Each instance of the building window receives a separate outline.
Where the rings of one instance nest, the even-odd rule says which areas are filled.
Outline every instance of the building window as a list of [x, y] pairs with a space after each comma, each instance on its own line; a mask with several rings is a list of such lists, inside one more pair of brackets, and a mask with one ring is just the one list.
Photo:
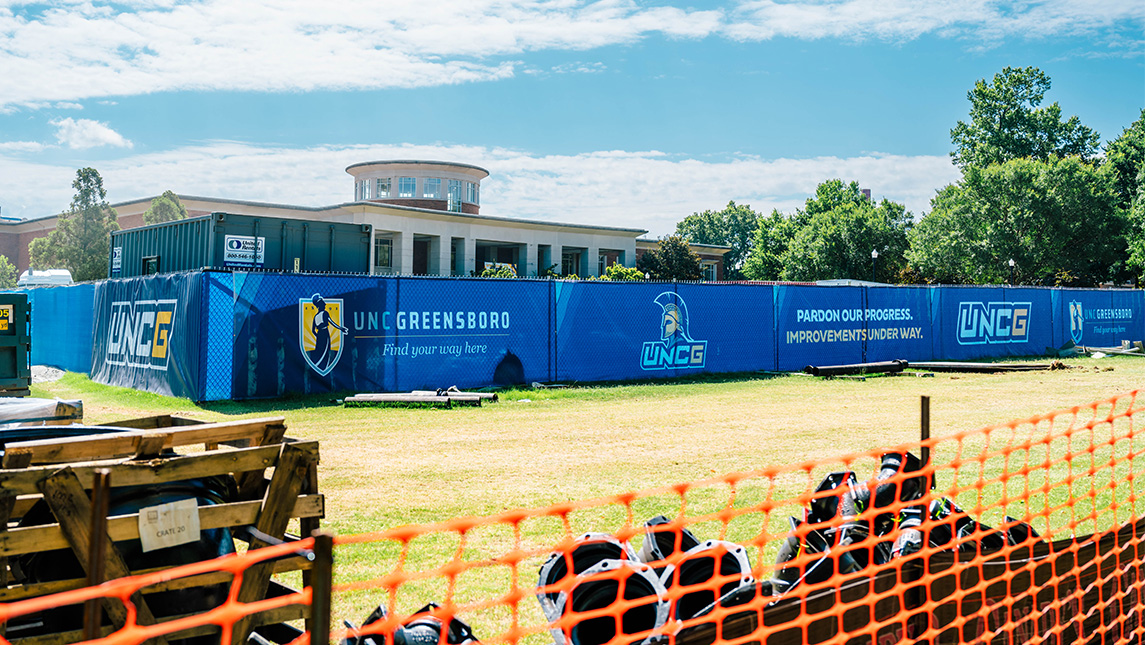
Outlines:
[[414, 198], [416, 191], [416, 179], [409, 177], [401, 177], [399, 180], [399, 197], [404, 198]]
[[578, 275], [580, 270], [581, 252], [562, 252], [562, 275], [568, 276], [573, 275]]
[[458, 180], [448, 180], [448, 199], [447, 210], [454, 212], [462, 212], [462, 182]]
[[703, 279], [707, 281], [716, 281], [717, 277], [717, 267], [716, 263], [704, 262], [701, 267]]
[[375, 198], [386, 198], [390, 196], [391, 184], [391, 178], [378, 178], [376, 181], [376, 185]]
[[390, 273], [393, 265], [392, 260], [392, 251], [393, 241], [389, 238], [376, 237], [374, 242], [375, 248], [375, 257], [374, 261], [375, 273]]
[[469, 182], [465, 182], [465, 192], [464, 201], [470, 203], [476, 203], [476, 184]]
[[360, 193], [359, 200], [366, 200], [371, 199], [371, 181], [367, 179], [361, 182]]
[[598, 275], [605, 275], [608, 265], [608, 256], [605, 254], [600, 254], [598, 257]]
[[441, 179], [437, 178], [428, 178], [423, 180], [423, 198], [440, 199], [441, 197]]

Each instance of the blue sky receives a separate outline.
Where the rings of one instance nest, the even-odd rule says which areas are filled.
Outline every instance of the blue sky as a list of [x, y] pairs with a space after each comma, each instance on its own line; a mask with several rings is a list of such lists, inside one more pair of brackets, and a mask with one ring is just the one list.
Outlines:
[[948, 160], [950, 127], [968, 114], [967, 89], [1007, 66], [1040, 66], [1054, 81], [1046, 102], [1056, 101], [1109, 141], [1136, 119], [1145, 103], [1145, 5], [1138, 1], [863, 0], [659, 2], [555, 0], [435, 0], [337, 3], [143, 0], [33, 3], [0, 0], [0, 207], [4, 216], [37, 217], [61, 211], [70, 201], [74, 169], [91, 165], [102, 172], [111, 202], [156, 195], [168, 189], [184, 194], [310, 205], [348, 202], [353, 194], [347, 164], [390, 157], [450, 160], [485, 166], [483, 214], [642, 227], [661, 236], [692, 211], [721, 208], [728, 200], [790, 211], [828, 177], [855, 180], [921, 216], [935, 190], [959, 177]]

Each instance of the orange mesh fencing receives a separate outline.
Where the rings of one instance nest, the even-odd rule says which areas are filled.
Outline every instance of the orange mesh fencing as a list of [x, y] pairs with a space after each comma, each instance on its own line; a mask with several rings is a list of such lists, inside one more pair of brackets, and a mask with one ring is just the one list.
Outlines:
[[[771, 467], [672, 486], [550, 506], [335, 538], [334, 637], [358, 645], [406, 645], [439, 641], [576, 645], [707, 645], [715, 643], [821, 643], [885, 645], [902, 642], [1062, 643], [1140, 642], [1145, 633], [1141, 617], [1145, 524], [1136, 493], [1145, 472], [1145, 440], [1134, 425], [1137, 391], [1100, 402], [983, 429], [819, 461]], [[247, 566], [309, 546], [305, 541], [48, 597], [0, 605], [0, 620], [90, 598], [115, 598], [129, 607], [132, 593], [167, 578], [222, 570], [238, 578]], [[290, 597], [238, 604], [233, 585], [230, 597], [217, 610], [180, 620], [178, 628], [218, 625], [227, 643], [235, 620], [280, 603], [310, 603], [309, 589]], [[135, 643], [175, 629], [169, 624], [141, 626], [130, 623], [99, 642]], [[919, 461], [923, 447], [929, 450], [929, 463]]]

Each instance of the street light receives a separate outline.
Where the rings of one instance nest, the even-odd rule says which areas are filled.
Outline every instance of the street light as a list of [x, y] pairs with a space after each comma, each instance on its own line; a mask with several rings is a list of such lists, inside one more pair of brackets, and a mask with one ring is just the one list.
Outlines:
[[878, 254], [879, 256], [877, 249], [873, 249], [871, 252], [872, 264], [872, 282], [876, 282], [876, 269]]
[[1010, 285], [1013, 286], [1014, 282], [1014, 275], [1015, 261], [1011, 257], [1008, 261], [1010, 276]]

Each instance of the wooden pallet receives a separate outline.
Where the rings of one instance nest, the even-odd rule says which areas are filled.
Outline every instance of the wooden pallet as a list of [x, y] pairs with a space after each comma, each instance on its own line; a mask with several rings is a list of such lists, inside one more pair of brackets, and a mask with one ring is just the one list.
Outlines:
[[[284, 419], [279, 417], [208, 423], [164, 415], [107, 424], [127, 431], [8, 444], [0, 467], [0, 568], [0, 602], [36, 597], [87, 586], [86, 578], [14, 585], [9, 563], [16, 556], [70, 549], [86, 572], [98, 565], [90, 560], [92, 502], [89, 495], [97, 469], [108, 469], [111, 489], [219, 477], [232, 477], [238, 494], [235, 502], [198, 507], [200, 529], [232, 528], [234, 537], [246, 541], [250, 549], [299, 538], [285, 534], [291, 518], [299, 518], [302, 536], [313, 533], [324, 514], [324, 500], [317, 487], [318, 443], [286, 438]], [[302, 555], [256, 564], [244, 573], [237, 599], [244, 603], [293, 592], [272, 580], [273, 574], [302, 570], [304, 586], [309, 586], [311, 561]], [[155, 570], [130, 570], [116, 542], [139, 539], [139, 513], [109, 518], [103, 543], [109, 545], [102, 563], [109, 579]], [[171, 621], [181, 616], [154, 617], [146, 600], [153, 594], [176, 589], [201, 588], [230, 582], [232, 575], [222, 572], [172, 580], [144, 589], [134, 597], [140, 624]], [[6, 636], [11, 642], [29, 645], [51, 645], [82, 640], [74, 625], [22, 629], [13, 623]], [[232, 643], [245, 642], [248, 631], [257, 626], [310, 617], [307, 606], [293, 605], [252, 616], [236, 625]], [[124, 624], [127, 610], [120, 601], [105, 601], [102, 634]], [[46, 503], [58, 523], [20, 527], [18, 521], [38, 503]], [[167, 635], [171, 639], [219, 632], [218, 626], [205, 626]]]

